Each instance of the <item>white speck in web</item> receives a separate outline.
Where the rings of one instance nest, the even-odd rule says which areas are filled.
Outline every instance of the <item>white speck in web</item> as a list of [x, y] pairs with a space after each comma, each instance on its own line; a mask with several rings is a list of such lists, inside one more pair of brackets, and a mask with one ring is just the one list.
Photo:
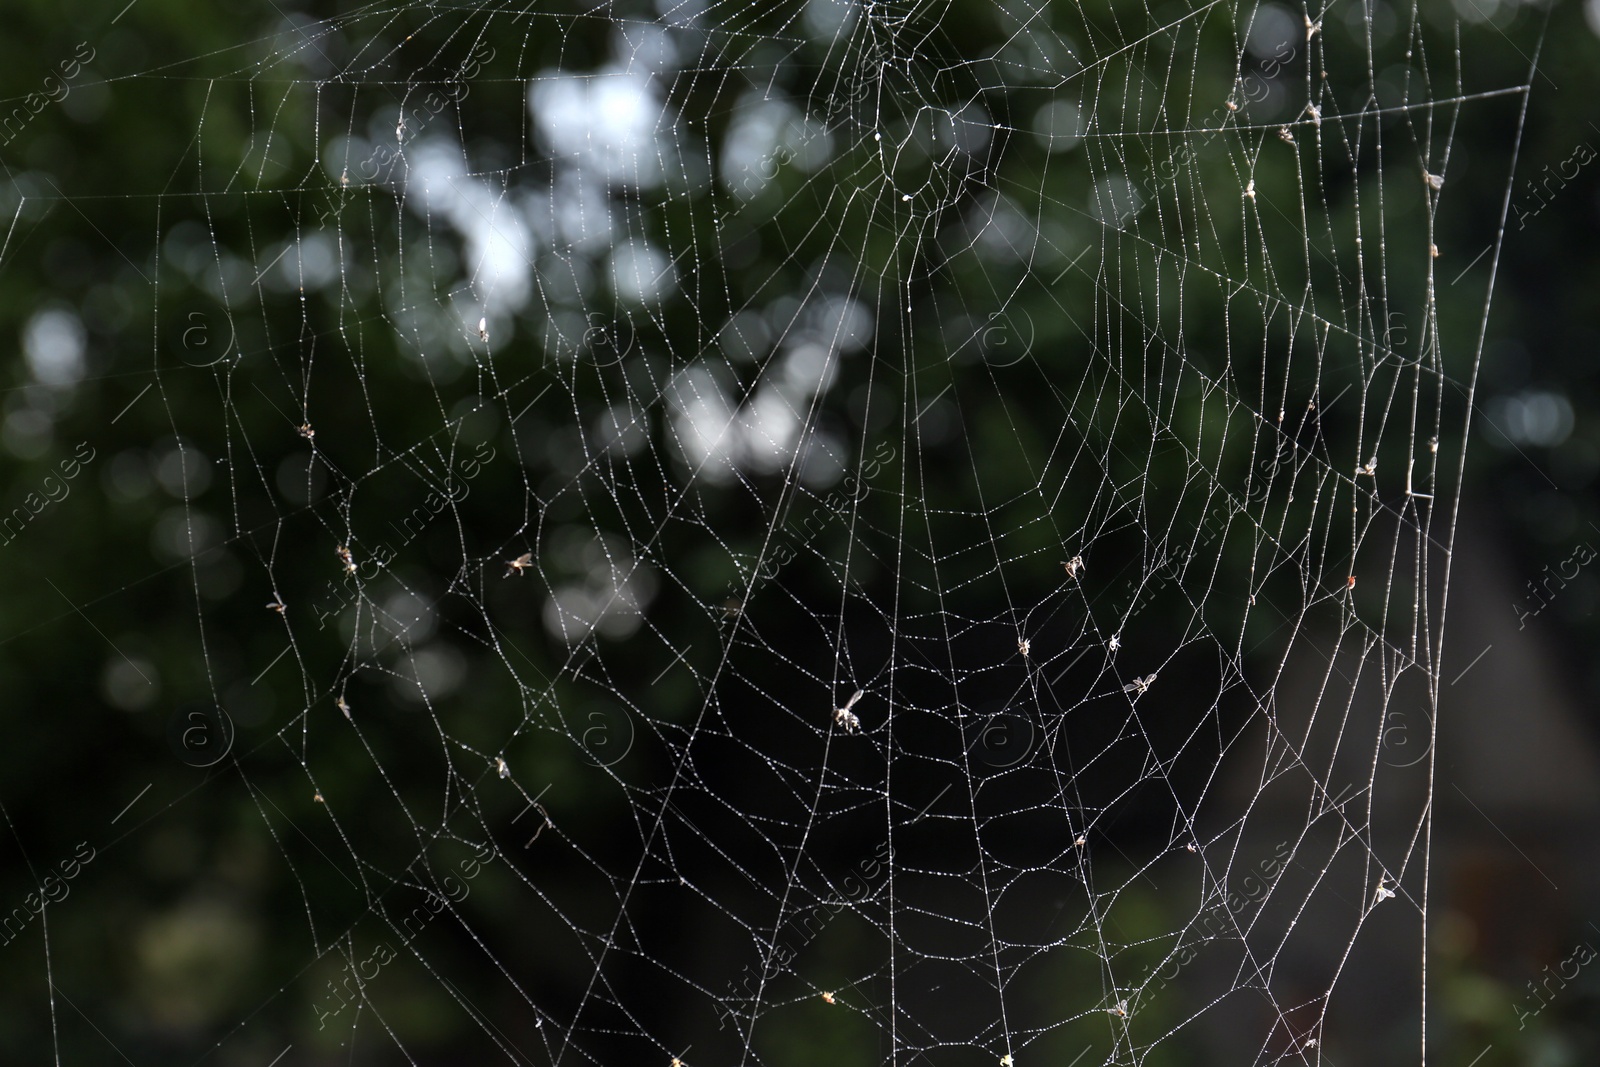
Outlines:
[[850, 710], [864, 695], [864, 690], [856, 690], [842, 707], [836, 708], [834, 714], [834, 721], [843, 728], [846, 733], [854, 733], [860, 728], [860, 719]]
[[1136, 696], [1144, 694], [1155, 681], [1157, 676], [1154, 672], [1143, 678], [1135, 677], [1132, 682], [1122, 687], [1122, 692], [1134, 694]]

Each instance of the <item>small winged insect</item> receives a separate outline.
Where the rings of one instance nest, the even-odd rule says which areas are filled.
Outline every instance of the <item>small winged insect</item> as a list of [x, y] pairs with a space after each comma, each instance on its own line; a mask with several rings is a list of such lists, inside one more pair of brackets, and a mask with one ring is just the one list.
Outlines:
[[522, 554], [514, 560], [506, 561], [507, 572], [503, 577], [509, 577], [514, 573], [520, 576], [526, 572], [532, 565], [532, 552]]
[[999, 1062], [1001, 1067], [1013, 1067], [1014, 1061], [1012, 1055], [1008, 1053], [1007, 1055], [1002, 1056]]
[[308, 422], [300, 425], [297, 429], [299, 435], [309, 440], [314, 438], [315, 431]]
[[1113, 1008], [1106, 1009], [1109, 1013], [1126, 1019], [1130, 1015], [1126, 1000], [1121, 1000]]
[[1019, 639], [1018, 644], [1018, 651], [1025, 660], [1029, 657], [1031, 649], [1031, 640], [1027, 639]]
[[504, 758], [496, 756], [495, 763], [498, 776], [502, 779], [506, 779], [510, 777], [510, 772], [509, 767]]
[[1081, 834], [1074, 839], [1074, 846], [1078, 848], [1082, 848], [1086, 846], [1086, 837]]
[[850, 710], [864, 695], [864, 691], [856, 690], [842, 706], [834, 710], [834, 722], [842, 727], [846, 733], [853, 733], [860, 728], [860, 718]]
[[1156, 673], [1152, 673], [1144, 678], [1136, 677], [1133, 681], [1122, 688], [1123, 693], [1131, 693], [1137, 696], [1146, 692], [1156, 679]]
[[1108, 650], [1113, 653], [1119, 650], [1121, 646], [1121, 641], [1120, 634], [1114, 634], [1107, 642]]
[[1387, 886], [1388, 880], [1386, 876], [1381, 878], [1375, 894], [1374, 905], [1396, 896], [1396, 892]]
[[836, 1003], [835, 994], [830, 991], [826, 991], [821, 994], [822, 999], [827, 1003], [831, 1005]]
[[486, 318], [481, 317], [478, 324], [478, 333], [481, 341], [487, 342], [489, 337]]
[[1076, 579], [1081, 571], [1086, 571], [1086, 565], [1081, 555], [1075, 555], [1069, 560], [1062, 563], [1069, 577]]
[[351, 709], [342, 695], [336, 699], [336, 705], [348, 720], [351, 719]]
[[357, 570], [356, 566], [353, 561], [353, 557], [350, 549], [346, 546], [340, 545], [336, 550], [336, 554], [343, 565], [344, 571], [348, 574], [355, 574]]
[[266, 609], [275, 611], [281, 615], [285, 613], [286, 607], [279, 595], [275, 594], [275, 600], [264, 605]]

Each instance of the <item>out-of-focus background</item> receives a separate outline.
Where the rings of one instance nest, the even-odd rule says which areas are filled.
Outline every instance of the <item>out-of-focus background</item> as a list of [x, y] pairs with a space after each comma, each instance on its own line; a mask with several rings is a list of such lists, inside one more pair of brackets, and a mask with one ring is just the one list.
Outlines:
[[1151, 1063], [1586, 1064], [1597, 1059], [1600, 804], [1596, 342], [1600, 225], [1600, 4], [1454, 0], [1150, 5], [902, 2], [510, 4], [10, 0], [0, 41], [0, 334], [11, 348], [0, 425], [0, 1060], [22, 1063]]

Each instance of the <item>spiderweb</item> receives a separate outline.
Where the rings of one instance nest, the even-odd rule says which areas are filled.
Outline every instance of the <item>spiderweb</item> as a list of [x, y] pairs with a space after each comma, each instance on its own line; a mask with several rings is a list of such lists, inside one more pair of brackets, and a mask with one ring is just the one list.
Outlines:
[[[1479, 109], [1518, 105], [1525, 84], [1472, 84], [1452, 16], [1361, 4], [1072, 7], [1018, 3], [662, 3], [657, 7], [399, 3], [289, 16], [243, 44], [105, 75], [122, 109], [176, 109], [195, 136], [140, 199], [158, 239], [147, 260], [156, 343], [144, 405], [156, 477], [179, 502], [151, 525], [160, 578], [182, 595], [182, 646], [107, 659], [109, 700], [175, 714], [172, 747], [207, 783], [165, 805], [234, 804], [281, 919], [246, 957], [254, 986], [164, 1023], [158, 1040], [227, 1062], [285, 1062], [740, 1063], [1139, 1063], [1416, 1062], [1422, 1045], [1432, 753], [1452, 526], [1484, 296], [1442, 313], [1435, 242], [1456, 122]], [[51, 1026], [57, 1054], [92, 1039], [75, 1021]]]

